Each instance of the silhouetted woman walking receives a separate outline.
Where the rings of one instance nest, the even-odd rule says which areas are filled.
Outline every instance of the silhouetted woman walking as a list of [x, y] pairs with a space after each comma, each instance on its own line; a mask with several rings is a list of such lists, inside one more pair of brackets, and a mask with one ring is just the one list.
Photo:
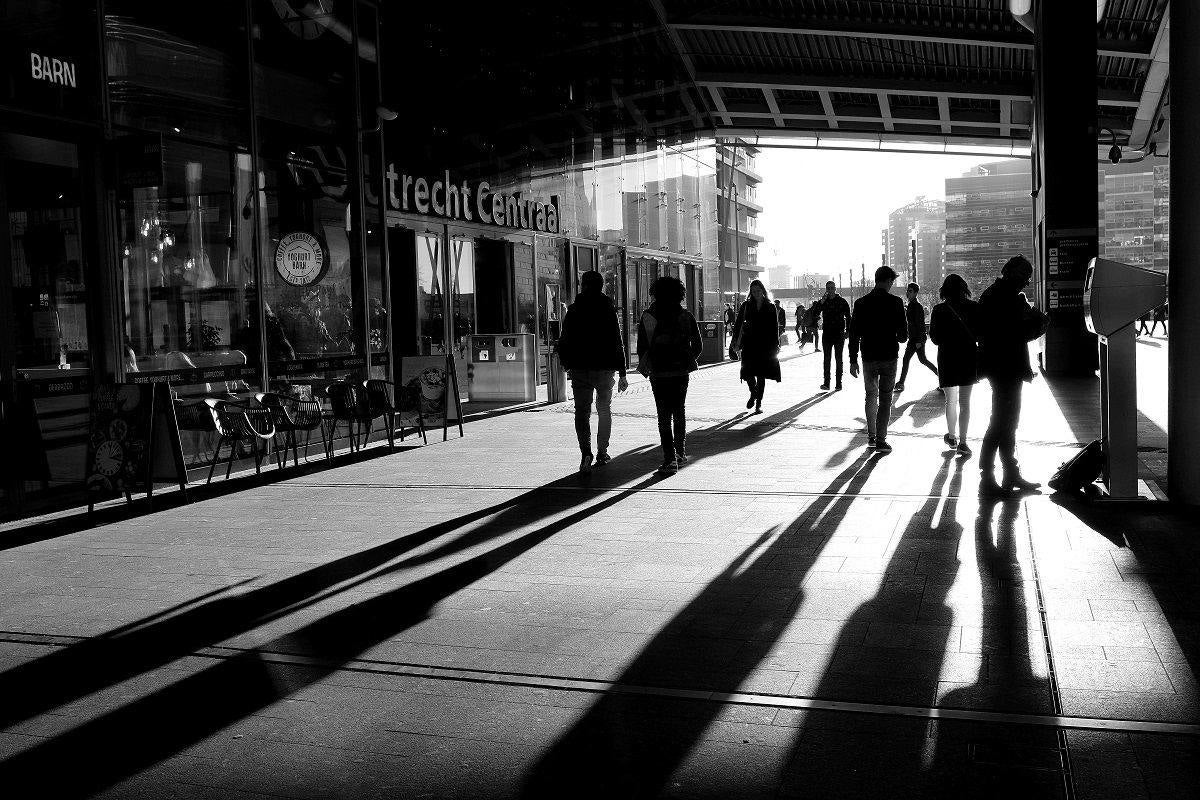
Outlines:
[[975, 331], [977, 306], [964, 279], [958, 274], [951, 273], [945, 278], [939, 293], [943, 301], [931, 310], [929, 337], [938, 348], [937, 359], [939, 385], [944, 391], [947, 431], [943, 440], [960, 455], [969, 456], [972, 452], [967, 442], [972, 389], [979, 379], [977, 336]]
[[766, 379], [781, 381], [780, 365], [778, 361], [779, 345], [778, 320], [777, 313], [761, 280], [755, 280], [750, 283], [748, 299], [741, 304], [734, 327], [731, 350], [731, 356], [736, 358], [739, 351], [741, 361], [740, 378], [749, 384], [750, 396], [746, 404], [746, 409], [755, 408], [754, 413], [760, 413]]
[[[680, 307], [685, 295], [685, 287], [676, 277], [664, 276], [655, 281], [652, 292], [655, 300], [643, 314], [639, 323], [637, 351], [639, 359], [639, 371], [649, 378], [654, 397], [664, 460], [658, 471], [672, 474], [687, 461], [685, 405], [690, 373], [697, 369], [697, 359], [702, 350], [702, 340], [698, 324], [692, 314]], [[775, 325], [775, 310], [771, 305], [771, 325]]]

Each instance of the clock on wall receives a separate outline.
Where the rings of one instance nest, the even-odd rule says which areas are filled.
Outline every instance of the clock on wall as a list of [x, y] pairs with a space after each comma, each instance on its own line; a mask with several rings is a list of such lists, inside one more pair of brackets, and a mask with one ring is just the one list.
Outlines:
[[287, 30], [299, 38], [309, 40], [319, 37], [327, 28], [323, 18], [333, 14], [333, 0], [271, 0], [272, 6]]
[[314, 234], [300, 231], [290, 233], [281, 238], [275, 250], [275, 267], [278, 274], [288, 283], [295, 286], [310, 286], [320, 281], [328, 267], [328, 253], [325, 243]]

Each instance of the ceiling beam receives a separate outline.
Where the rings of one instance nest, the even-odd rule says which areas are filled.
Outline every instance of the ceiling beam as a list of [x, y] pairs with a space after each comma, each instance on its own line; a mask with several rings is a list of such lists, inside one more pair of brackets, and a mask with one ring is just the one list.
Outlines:
[[785, 127], [778, 103], [773, 90], [765, 88], [763, 92], [766, 103], [773, 119], [778, 127]]
[[836, 111], [833, 106], [830, 95], [828, 91], [820, 90], [819, 95], [824, 112], [828, 125], [831, 130], [838, 130], [838, 124]]
[[[670, 23], [667, 27], [673, 31], [690, 31], [851, 38], [997, 48], [1032, 51], [1034, 47], [1033, 39], [1022, 31], [1009, 34], [974, 35], [968, 32], [940, 33], [927, 28], [909, 24], [893, 25], [873, 25], [857, 22], [841, 25], [824, 19], [819, 25], [813, 27], [740, 24], [735, 22], [723, 23]], [[1098, 43], [1097, 51], [1100, 56], [1146, 60], [1152, 59], [1152, 54], [1138, 44], [1119, 40], [1103, 40]]]
[[708, 90], [713, 102], [715, 108], [721, 117], [723, 124], [730, 125], [731, 123], [730, 115], [725, 105], [720, 93], [720, 89], [718, 85], [704, 85]]
[[894, 125], [887, 93], [879, 90], [876, 94], [881, 116], [886, 131], [894, 131]]
[[[900, 94], [910, 94], [923, 96], [990, 99], [1017, 99], [1032, 100], [1032, 85], [1020, 84], [981, 84], [975, 87], [968, 83], [857, 77], [807, 76], [741, 73], [699, 73], [696, 82], [702, 86], [757, 89], [761, 91], [765, 88], [812, 92], [837, 91], [873, 94], [879, 90]], [[1136, 107], [1137, 99], [1121, 94]]]
[[[655, 14], [660, 25], [664, 27], [674, 50], [675, 55], [683, 66], [690, 82], [695, 86], [696, 74], [695, 67], [690, 55], [684, 47], [682, 40], [678, 32], [667, 24], [667, 18], [666, 11], [661, 0], [648, 0]], [[685, 99], [685, 105], [692, 116], [695, 127], [701, 127], [704, 123], [690, 99]]]
[[[951, 126], [979, 128], [1003, 128], [1003, 123], [999, 120], [988, 121], [974, 120], [955, 120], [951, 123], [944, 119], [935, 119], [902, 117], [891, 117], [892, 124], [928, 126], [940, 128], [942, 133], [952, 133]], [[828, 122], [830, 118], [824, 114], [783, 113], [778, 115], [785, 121]], [[846, 115], [834, 116], [835, 123], [879, 123], [881, 118], [872, 116]], [[737, 119], [770, 120], [775, 121], [776, 115], [768, 112], [743, 112], [733, 111], [730, 116]], [[1010, 123], [1009, 127], [1028, 131], [1031, 125], [1020, 123]], [[886, 130], [894, 131], [894, 127]]]
[[949, 104], [949, 98], [944, 96], [937, 96], [939, 120], [942, 132], [947, 134], [951, 132], [951, 124]]

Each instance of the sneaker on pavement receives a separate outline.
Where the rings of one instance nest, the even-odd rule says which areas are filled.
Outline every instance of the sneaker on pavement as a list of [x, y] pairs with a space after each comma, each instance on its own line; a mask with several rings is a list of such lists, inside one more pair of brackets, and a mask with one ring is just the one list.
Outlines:
[[588, 474], [592, 471], [592, 467], [594, 459], [592, 454], [584, 454], [581, 458], [579, 469], [580, 474]]
[[676, 461], [678, 466], [680, 467], [688, 462], [688, 457], [686, 453], [682, 452], [678, 452], [676, 455]]
[[958, 447], [958, 439], [952, 434], [948, 433], [944, 435], [943, 439], [946, 444], [949, 448], [954, 449]]
[[886, 455], [892, 452], [893, 450], [892, 446], [884, 440], [879, 440], [875, 446], [875, 450], [877, 453]]
[[606, 464], [611, 460], [611, 456], [606, 452], [602, 452], [596, 456], [596, 464], [601, 466]]
[[659, 474], [673, 474], [677, 473], [679, 468], [677, 461], [673, 460], [668, 461], [664, 461], [657, 470]]
[[835, 386], [835, 391], [842, 391], [843, 387], [841, 382], [838, 382]]
[[956, 449], [959, 455], [967, 457], [971, 456], [974, 453], [965, 440], [959, 442]]
[[1003, 487], [1010, 492], [1031, 492], [1039, 489], [1042, 484], [1026, 480], [1018, 473], [1010, 476], [1005, 476], [1003, 483]]
[[876, 437], [869, 434], [867, 438], [867, 448], [874, 448], [876, 445]]
[[829, 383], [824, 383], [819, 387], [821, 391], [829, 391], [830, 387]]
[[1006, 497], [1010, 495], [1005, 488], [1000, 485], [990, 473], [985, 472], [981, 476], [978, 492], [981, 497]]
[[894, 384], [893, 393], [900, 393], [904, 391], [904, 385], [902, 382]]

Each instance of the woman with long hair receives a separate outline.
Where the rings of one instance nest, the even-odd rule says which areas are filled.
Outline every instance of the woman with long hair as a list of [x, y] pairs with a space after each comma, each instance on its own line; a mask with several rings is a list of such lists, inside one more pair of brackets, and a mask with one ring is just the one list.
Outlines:
[[778, 382], [782, 379], [778, 360], [779, 346], [779, 336], [777, 312], [763, 283], [756, 279], [750, 283], [748, 298], [741, 305], [734, 325], [730, 357], [741, 358], [740, 378], [748, 383], [750, 394], [746, 407], [760, 414], [766, 379], [770, 378]]
[[976, 302], [972, 300], [969, 287], [960, 275], [951, 272], [945, 279], [939, 292], [942, 302], [933, 307], [930, 319], [930, 338], [937, 347], [938, 384], [944, 391], [947, 431], [943, 440], [960, 455], [970, 456], [972, 452], [967, 442], [967, 435], [970, 417], [970, 401], [973, 385], [979, 381], [979, 373], [976, 322], [978, 313]]
[[643, 314], [638, 326], [638, 371], [649, 378], [656, 406], [663, 459], [659, 472], [666, 474], [674, 473], [687, 461], [685, 405], [690, 373], [698, 368], [697, 360], [702, 351], [702, 340], [697, 321], [681, 304], [685, 296], [685, 287], [677, 278], [666, 276], [657, 279], [652, 287], [653, 303]]

